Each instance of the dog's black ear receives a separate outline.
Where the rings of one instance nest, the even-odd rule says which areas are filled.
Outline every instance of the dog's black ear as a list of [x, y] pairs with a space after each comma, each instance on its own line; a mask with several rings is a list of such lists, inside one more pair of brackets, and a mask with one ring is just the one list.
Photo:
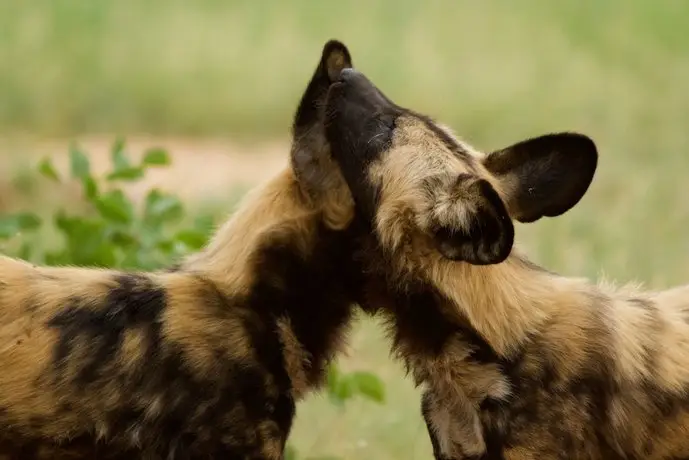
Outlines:
[[588, 189], [593, 179], [597, 164], [598, 154], [595, 142], [583, 134], [563, 132], [528, 139], [492, 153], [485, 157], [483, 162], [488, 171], [495, 176], [511, 216], [523, 223], [533, 222], [545, 216], [550, 217], [561, 215], [578, 203]]
[[317, 124], [322, 124], [322, 110], [326, 94], [329, 87], [338, 77], [343, 68], [352, 67], [351, 56], [346, 46], [338, 40], [329, 40], [323, 47], [320, 61], [300, 101], [295, 114], [293, 124], [293, 131], [295, 136], [307, 131]]
[[342, 182], [341, 173], [334, 163], [330, 155], [330, 148], [325, 138], [324, 119], [323, 111], [329, 86], [338, 78], [339, 74], [343, 68], [352, 66], [351, 56], [346, 46], [337, 40], [330, 40], [323, 47], [320, 60], [310, 81], [300, 101], [294, 117], [292, 132], [293, 136], [290, 161], [293, 170], [303, 190], [313, 198], [321, 197], [325, 194], [332, 194], [332, 190], [342, 188]]
[[488, 181], [463, 173], [457, 179], [449, 196], [451, 201], [439, 202], [436, 205], [440, 211], [434, 212], [433, 237], [441, 254], [448, 259], [467, 262], [476, 265], [484, 265], [500, 263], [510, 254], [514, 241], [514, 227], [503, 201]]
[[302, 191], [322, 208], [324, 222], [332, 229], [342, 229], [352, 219], [354, 206], [350, 191], [339, 168], [331, 157], [330, 146], [325, 138], [324, 113], [325, 100], [330, 86], [338, 77], [343, 68], [353, 66], [350, 53], [344, 44], [336, 40], [330, 40], [323, 47], [320, 60], [302, 96], [294, 116], [292, 131], [293, 135], [290, 158], [291, 167]]

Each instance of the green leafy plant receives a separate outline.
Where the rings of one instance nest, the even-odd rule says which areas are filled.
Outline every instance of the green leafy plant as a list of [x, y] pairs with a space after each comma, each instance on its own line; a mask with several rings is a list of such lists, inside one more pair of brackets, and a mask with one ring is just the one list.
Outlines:
[[[170, 166], [170, 157], [164, 149], [155, 148], [145, 151], [139, 163], [134, 163], [127, 154], [124, 140], [118, 138], [111, 147], [111, 169], [102, 175], [93, 174], [88, 156], [76, 145], [71, 146], [69, 152], [69, 178], [62, 177], [49, 157], [38, 162], [37, 173], [57, 186], [73, 180], [79, 183], [85, 206], [70, 206], [83, 212], [69, 212], [62, 206], [54, 211], [51, 219], [45, 219], [34, 213], [28, 212], [0, 215], [0, 243], [19, 239], [16, 251], [7, 251], [0, 245], [0, 250], [20, 258], [48, 265], [67, 265], [90, 266], [128, 270], [153, 270], [168, 266], [188, 253], [199, 250], [206, 244], [215, 223], [206, 216], [190, 219], [179, 197], [156, 188], [149, 189], [142, 203], [138, 205], [124, 193], [122, 185], [144, 179], [147, 169]], [[383, 383], [375, 374], [362, 371], [345, 373], [333, 362], [327, 374], [327, 390], [330, 400], [341, 409], [349, 399], [360, 396], [378, 403], [385, 403], [385, 389]], [[39, 253], [33, 250], [40, 236], [39, 232], [50, 221], [63, 242], [58, 248]], [[297, 460], [301, 458], [293, 446], [287, 446], [286, 460]], [[338, 457], [308, 457], [303, 460], [334, 460]]]
[[[32, 257], [39, 262], [49, 265], [75, 265], [148, 270], [162, 267], [189, 252], [201, 248], [206, 242], [209, 235], [209, 226], [200, 220], [191, 225], [179, 226], [185, 215], [184, 205], [178, 197], [155, 188], [149, 190], [143, 203], [138, 206], [123, 192], [122, 184], [141, 180], [148, 168], [169, 166], [170, 162], [169, 154], [165, 150], [157, 148], [146, 151], [137, 165], [126, 154], [124, 141], [117, 140], [111, 150], [111, 170], [100, 176], [94, 175], [88, 157], [76, 144], [69, 148], [69, 180], [80, 182], [83, 198], [88, 207], [84, 213], [71, 213], [62, 207], [56, 210], [52, 217], [52, 223], [62, 238], [64, 244], [57, 249], [39, 255], [31, 253], [32, 244], [24, 244], [17, 256], [28, 259]], [[0, 217], [0, 239], [8, 239], [20, 235], [28, 241], [29, 237], [24, 235], [38, 230], [44, 221], [33, 213], [23, 212]], [[57, 183], [65, 182], [49, 158], [43, 158], [38, 165], [38, 172], [46, 178]]]

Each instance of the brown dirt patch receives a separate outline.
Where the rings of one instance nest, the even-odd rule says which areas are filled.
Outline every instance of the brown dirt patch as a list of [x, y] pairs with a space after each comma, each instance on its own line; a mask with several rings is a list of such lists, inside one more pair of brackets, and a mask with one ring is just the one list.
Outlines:
[[[153, 186], [172, 191], [186, 199], [209, 199], [220, 198], [231, 190], [240, 187], [250, 187], [274, 174], [287, 163], [289, 144], [285, 141], [278, 141], [243, 144], [227, 139], [188, 139], [168, 137], [128, 136], [126, 140], [126, 152], [136, 162], [146, 149], [153, 147], [163, 147], [170, 153], [173, 165], [163, 168], [152, 168], [143, 181], [132, 184], [127, 190], [136, 198]], [[68, 171], [68, 151], [70, 142], [64, 140], [20, 141], [16, 140], [0, 142], [0, 169], [4, 172], [2, 179], [6, 183], [13, 162], [37, 162], [42, 156], [50, 155], [59, 171]], [[78, 145], [88, 154], [94, 173], [101, 174], [108, 170], [110, 163], [110, 151], [114, 136], [85, 136], [77, 139]]]

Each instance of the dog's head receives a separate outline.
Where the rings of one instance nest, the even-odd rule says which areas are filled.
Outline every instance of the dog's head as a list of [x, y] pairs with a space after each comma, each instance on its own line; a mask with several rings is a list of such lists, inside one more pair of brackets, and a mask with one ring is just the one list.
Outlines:
[[455, 137], [450, 130], [422, 115], [399, 106], [386, 97], [364, 74], [347, 66], [338, 75], [328, 74], [331, 81], [325, 101], [325, 131], [333, 157], [339, 165], [360, 212], [369, 222], [383, 250], [393, 251], [411, 244], [426, 251], [435, 251], [447, 259], [464, 261], [477, 266], [502, 262], [512, 250], [514, 235], [513, 219], [523, 222], [532, 222], [541, 218], [561, 215], [577, 204], [589, 187], [596, 169], [598, 153], [594, 142], [585, 135], [574, 133], [549, 134], [529, 139], [487, 154], [478, 151]]

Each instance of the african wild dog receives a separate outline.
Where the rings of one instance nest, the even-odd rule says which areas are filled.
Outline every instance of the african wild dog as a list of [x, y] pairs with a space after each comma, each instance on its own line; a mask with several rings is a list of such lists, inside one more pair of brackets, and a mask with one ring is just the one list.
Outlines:
[[343, 344], [361, 272], [348, 262], [352, 253], [349, 225], [354, 215], [351, 193], [340, 176], [307, 170], [314, 161], [327, 172], [329, 156], [312, 150], [327, 147], [323, 139], [322, 104], [332, 75], [351, 63], [347, 49], [335, 40], [325, 44], [321, 60], [295, 114], [291, 163], [300, 169], [299, 179], [291, 166], [249, 194], [231, 218], [216, 233], [207, 247], [172, 270], [150, 273], [128, 273], [102, 269], [40, 267], [0, 255], [0, 458], [141, 458], [164, 459], [215, 458], [238, 460], [281, 459], [298, 399], [322, 382], [326, 365]]
[[326, 138], [372, 235], [362, 244], [367, 271], [366, 308], [379, 312], [389, 323], [395, 351], [401, 356], [417, 383], [424, 386], [422, 409], [437, 459], [689, 459], [689, 286], [657, 293], [595, 284], [583, 279], [563, 277], [534, 265], [513, 248], [514, 220], [526, 223], [563, 214], [579, 202], [591, 184], [599, 159], [593, 140], [577, 133], [558, 133], [532, 138], [488, 154], [480, 153], [429, 118], [394, 104], [359, 71], [346, 68], [329, 90], [326, 105]]

